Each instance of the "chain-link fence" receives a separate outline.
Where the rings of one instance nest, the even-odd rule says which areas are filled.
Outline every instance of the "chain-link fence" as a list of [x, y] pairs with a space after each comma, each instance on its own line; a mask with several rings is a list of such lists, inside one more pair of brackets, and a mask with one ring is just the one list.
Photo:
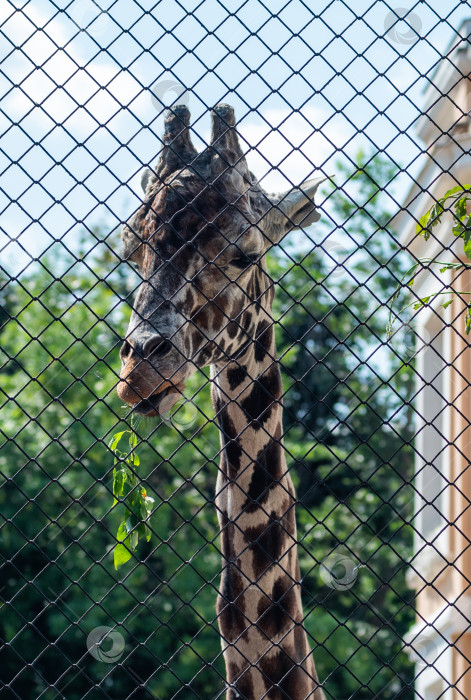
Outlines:
[[1, 523], [0, 698], [43, 700], [213, 698], [458, 700], [471, 698], [471, 594], [469, 431], [471, 414], [469, 332], [471, 132], [471, 10], [466, 3], [418, 2], [406, 8], [380, 2], [241, 1], [5, 0], [0, 4], [1, 164]]

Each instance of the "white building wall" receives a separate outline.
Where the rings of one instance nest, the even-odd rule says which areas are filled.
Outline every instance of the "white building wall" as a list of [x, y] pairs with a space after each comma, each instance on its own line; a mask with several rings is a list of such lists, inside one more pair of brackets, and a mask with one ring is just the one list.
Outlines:
[[[452, 320], [452, 306], [445, 310], [439, 305], [450, 297], [440, 297], [429, 306], [419, 311], [412, 321], [418, 340], [416, 360], [416, 439], [415, 516], [412, 524], [415, 530], [415, 552], [408, 575], [409, 584], [417, 591], [417, 621], [406, 637], [411, 656], [416, 662], [416, 700], [455, 700], [465, 697], [456, 687], [457, 681], [453, 676], [462, 660], [456, 650], [457, 641], [471, 630], [471, 594], [464, 594], [459, 579], [459, 568], [454, 563], [457, 553], [450, 550], [456, 540], [448, 523], [457, 514], [456, 489], [448, 485], [452, 479], [455, 459], [452, 408], [446, 406], [453, 403], [459, 394], [457, 372], [453, 370], [453, 333], [464, 334], [464, 315]], [[424, 114], [417, 124], [417, 134], [425, 143], [422, 168], [406, 199], [402, 212], [397, 215], [393, 226], [401, 233], [401, 242], [417, 260], [432, 259], [448, 262], [463, 256], [463, 241], [452, 238], [451, 215], [445, 215], [443, 224], [433, 229], [433, 237], [426, 241], [416, 234], [416, 222], [447, 190], [458, 184], [471, 184], [471, 79], [471, 43], [465, 40], [440, 64], [424, 97]], [[451, 274], [441, 275], [437, 265], [421, 272], [412, 290], [419, 298], [441, 290], [452, 279]], [[466, 38], [471, 30], [471, 19], [463, 30]], [[433, 500], [436, 509], [425, 504], [425, 499]], [[469, 680], [465, 684], [471, 688]]]

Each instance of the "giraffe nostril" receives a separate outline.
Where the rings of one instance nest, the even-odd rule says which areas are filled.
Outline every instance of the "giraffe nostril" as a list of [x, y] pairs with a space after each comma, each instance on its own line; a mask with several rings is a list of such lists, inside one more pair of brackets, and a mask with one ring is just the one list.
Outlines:
[[121, 346], [119, 354], [122, 361], [126, 360], [130, 355], [132, 351], [132, 347], [129, 342], [125, 340]]
[[172, 347], [171, 342], [165, 338], [160, 336], [154, 336], [145, 343], [143, 350], [144, 357], [149, 357], [150, 355], [157, 356], [161, 356], [168, 353]]

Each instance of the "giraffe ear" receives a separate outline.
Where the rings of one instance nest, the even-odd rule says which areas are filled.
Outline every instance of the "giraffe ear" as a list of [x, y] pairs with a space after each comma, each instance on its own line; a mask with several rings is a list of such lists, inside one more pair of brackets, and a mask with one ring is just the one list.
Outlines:
[[124, 225], [121, 231], [122, 255], [124, 259], [131, 260], [139, 265], [143, 252], [143, 240], [137, 235], [136, 235], [133, 229], [134, 216], [129, 222]]
[[300, 185], [284, 192], [272, 195], [266, 194], [270, 207], [261, 220], [259, 225], [265, 235], [269, 240], [271, 244], [277, 244], [290, 230], [298, 228], [306, 228], [320, 219], [320, 215], [315, 206], [314, 196], [320, 184], [325, 181], [326, 176], [305, 181]]
[[140, 183], [142, 189], [145, 194], [147, 187], [148, 183], [153, 176], [154, 175], [153, 171], [149, 168], [146, 168], [141, 171]]

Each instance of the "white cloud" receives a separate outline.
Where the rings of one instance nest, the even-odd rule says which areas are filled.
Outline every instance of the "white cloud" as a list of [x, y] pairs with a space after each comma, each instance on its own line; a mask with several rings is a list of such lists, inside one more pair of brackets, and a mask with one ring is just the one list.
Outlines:
[[[78, 30], [63, 14], [50, 20], [47, 15], [33, 7], [28, 10], [28, 18], [19, 11], [11, 18], [8, 25], [11, 41], [17, 46], [22, 46], [22, 50], [8, 65], [7, 70], [12, 82], [17, 82], [16, 77], [20, 64], [23, 75], [28, 69], [29, 75], [21, 81], [21, 89], [15, 88], [5, 100], [5, 109], [18, 122], [33, 108], [35, 117], [39, 122], [50, 121], [60, 123], [71, 117], [67, 127], [76, 138], [82, 138], [96, 128], [96, 123], [104, 124], [119, 110], [122, 100], [126, 103], [142, 90], [141, 85], [131, 74], [110, 61], [89, 60], [86, 56], [87, 34], [80, 35], [71, 42], [71, 38]], [[87, 0], [81, 0], [74, 10], [74, 20], [86, 26], [93, 17]], [[31, 63], [25, 70], [24, 59], [25, 54]], [[88, 115], [92, 114], [92, 124]]]
[[[293, 113], [288, 110], [273, 110], [263, 113], [264, 123], [250, 124], [241, 126], [240, 131], [243, 138], [251, 148], [248, 157], [249, 166], [258, 178], [263, 180], [264, 189], [283, 189], [299, 183], [308, 178], [323, 174], [317, 170], [321, 168], [329, 174], [332, 167], [331, 160], [354, 133], [353, 128], [336, 115], [329, 120], [329, 113], [324, 109], [308, 106], [300, 113]], [[319, 130], [317, 125], [323, 125], [327, 120], [327, 124]]]

